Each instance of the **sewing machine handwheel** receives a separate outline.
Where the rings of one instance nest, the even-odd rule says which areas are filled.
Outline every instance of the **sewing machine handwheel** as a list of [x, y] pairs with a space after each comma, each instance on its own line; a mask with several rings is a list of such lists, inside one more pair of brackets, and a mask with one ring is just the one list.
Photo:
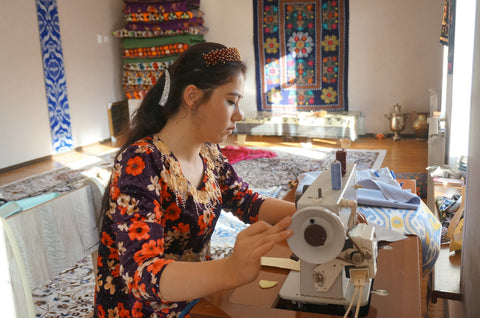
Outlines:
[[309, 263], [316, 264], [325, 263], [337, 257], [342, 250], [345, 242], [345, 230], [342, 221], [337, 215], [327, 208], [320, 206], [309, 206], [298, 211], [293, 215], [290, 227], [294, 233], [287, 241], [290, 248], [300, 259]]

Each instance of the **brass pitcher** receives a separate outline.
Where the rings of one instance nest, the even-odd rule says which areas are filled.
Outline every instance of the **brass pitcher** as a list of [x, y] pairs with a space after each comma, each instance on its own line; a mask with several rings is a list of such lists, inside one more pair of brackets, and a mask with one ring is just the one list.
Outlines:
[[416, 113], [416, 120], [412, 123], [413, 127], [417, 141], [427, 141], [428, 137], [428, 131], [429, 127], [427, 119], [428, 115], [428, 113]]
[[394, 111], [388, 114], [384, 114], [386, 115], [384, 116], [390, 120], [390, 128], [393, 133], [393, 137], [391, 138], [395, 141], [401, 140], [401, 134], [400, 134], [405, 128], [406, 116], [407, 118], [408, 114], [401, 113], [401, 107], [402, 106], [397, 103], [394, 107]]

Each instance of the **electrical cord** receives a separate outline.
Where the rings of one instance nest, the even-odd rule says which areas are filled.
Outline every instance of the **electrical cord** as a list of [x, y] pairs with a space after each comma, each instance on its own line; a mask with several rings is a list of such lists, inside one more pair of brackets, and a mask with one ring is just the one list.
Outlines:
[[[355, 318], [358, 318], [360, 308], [360, 304], [362, 296], [364, 285], [368, 276], [368, 269], [362, 268], [351, 268], [350, 271], [350, 277], [353, 281], [354, 289], [354, 293], [348, 308], [344, 316], [346, 318], [349, 314], [355, 300], [357, 301], [356, 305]], [[356, 296], [358, 292], [358, 297]]]
[[357, 287], [355, 287], [353, 297], [352, 295], [352, 300], [351, 300], [348, 308], [344, 316], [344, 318], [346, 318], [348, 315], [352, 307], [357, 294], [359, 288]]
[[363, 290], [363, 287], [365, 286], [362, 285], [359, 290], [359, 295], [357, 301], [356, 311], [355, 314], [355, 318], [358, 318], [360, 307], [360, 303]]

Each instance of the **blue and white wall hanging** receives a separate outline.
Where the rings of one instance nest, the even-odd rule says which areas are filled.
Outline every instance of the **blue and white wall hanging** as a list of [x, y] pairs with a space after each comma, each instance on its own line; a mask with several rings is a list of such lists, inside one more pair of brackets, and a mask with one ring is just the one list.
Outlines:
[[68, 151], [73, 149], [73, 142], [70, 115], [65, 74], [65, 70], [63, 60], [63, 52], [61, 44], [61, 40], [59, 20], [56, 0], [36, 0], [37, 14], [44, 71], [45, 84], [49, 115], [53, 148], [56, 153]]

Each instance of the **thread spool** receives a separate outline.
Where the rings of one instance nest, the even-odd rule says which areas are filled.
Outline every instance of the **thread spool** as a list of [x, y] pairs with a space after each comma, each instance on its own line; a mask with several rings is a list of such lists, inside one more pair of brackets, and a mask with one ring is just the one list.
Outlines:
[[331, 163], [331, 181], [332, 189], [335, 190], [340, 190], [342, 187], [342, 169], [340, 161], [336, 160], [335, 161]]
[[346, 174], [346, 155], [347, 155], [345, 150], [343, 149], [336, 151], [336, 160], [338, 160], [341, 164], [341, 174], [343, 178]]

